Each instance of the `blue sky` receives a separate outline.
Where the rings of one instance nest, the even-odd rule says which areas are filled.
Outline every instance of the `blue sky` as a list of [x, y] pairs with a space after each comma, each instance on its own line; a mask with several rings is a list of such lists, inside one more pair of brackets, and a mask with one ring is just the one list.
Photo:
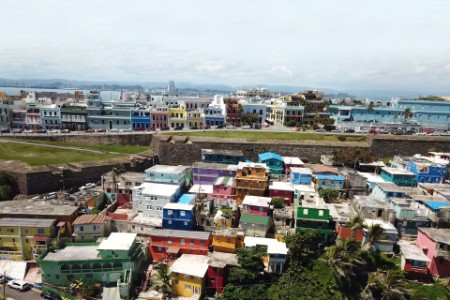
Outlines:
[[281, 0], [277, 1], [251, 0], [167, 0], [163, 1], [141, 0], [122, 1], [108, 0], [46, 1], [1, 0], [0, 5], [0, 78], [57, 78], [81, 80], [162, 81], [168, 80], [236, 85], [276, 84], [337, 88], [450, 90], [450, 21], [448, 17], [450, 1], [424, 0], [315, 0]]

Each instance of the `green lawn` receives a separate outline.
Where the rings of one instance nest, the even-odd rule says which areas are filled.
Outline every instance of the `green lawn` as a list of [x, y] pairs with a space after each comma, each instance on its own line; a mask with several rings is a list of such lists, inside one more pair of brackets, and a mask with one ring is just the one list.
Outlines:
[[[207, 131], [188, 132], [166, 133], [163, 134], [175, 135], [179, 135], [197, 137], [231, 138], [242, 139], [249, 141], [274, 140], [290, 140], [294, 141], [305, 140], [330, 141], [338, 141], [337, 135], [329, 134], [306, 133], [300, 132], [281, 132], [259, 131], [258, 130], [252, 131], [228, 130], [210, 130], [212, 131], [205, 130]], [[347, 135], [347, 141], [356, 142], [361, 142], [366, 141], [366, 136], [351, 136]]]
[[[90, 161], [95, 161], [121, 157], [127, 154], [137, 153], [149, 150], [149, 147], [115, 146], [91, 146], [77, 145], [75, 146], [104, 151], [117, 152], [117, 154], [105, 153], [95, 153], [79, 150], [64, 149], [42, 146], [38, 144], [34, 145], [14, 143], [0, 143], [0, 160], [15, 160], [23, 162], [33, 166], [64, 163], [70, 163]], [[57, 143], [50, 143], [53, 144], [69, 146], [67, 144]]]
[[429, 284], [425, 284], [420, 282], [411, 281], [407, 281], [407, 287], [413, 291], [414, 299], [430, 299], [435, 300], [442, 299], [440, 300], [450, 299], [450, 293], [448, 289], [440, 283]]

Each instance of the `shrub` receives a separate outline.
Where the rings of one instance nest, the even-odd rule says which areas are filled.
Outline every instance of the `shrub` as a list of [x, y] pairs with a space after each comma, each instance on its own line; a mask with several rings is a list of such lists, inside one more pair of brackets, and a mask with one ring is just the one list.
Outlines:
[[347, 137], [343, 135], [340, 135], [337, 137], [339, 141], [346, 141], [347, 139]]

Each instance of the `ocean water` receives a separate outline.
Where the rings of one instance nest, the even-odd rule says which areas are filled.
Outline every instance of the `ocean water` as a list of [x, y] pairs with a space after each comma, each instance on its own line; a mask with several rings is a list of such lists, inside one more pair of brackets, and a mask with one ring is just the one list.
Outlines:
[[[64, 89], [41, 89], [37, 88], [9, 87], [0, 87], [0, 91], [12, 96], [15, 95], [19, 95], [21, 90], [29, 91], [42, 92], [70, 93], [74, 95], [75, 91], [79, 91], [81, 90]], [[102, 99], [109, 100], [118, 100], [120, 96], [120, 91], [114, 91], [101, 91], [100, 94], [102, 98]], [[85, 94], [89, 93], [89, 90], [82, 90]]]

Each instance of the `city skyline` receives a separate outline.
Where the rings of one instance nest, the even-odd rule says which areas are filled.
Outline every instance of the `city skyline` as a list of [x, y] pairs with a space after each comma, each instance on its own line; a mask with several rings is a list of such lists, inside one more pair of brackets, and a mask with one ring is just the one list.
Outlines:
[[137, 1], [129, 2], [100, 0], [71, 2], [51, 1], [2, 1], [0, 9], [7, 12], [0, 21], [2, 44], [0, 48], [0, 77], [15, 79], [30, 78], [36, 79], [57, 78], [78, 80], [143, 82], [172, 80], [206, 84], [247, 85], [280, 85], [322, 87], [340, 90], [356, 88], [369, 89], [408, 89], [434, 91], [447, 91], [450, 81], [450, 64], [447, 59], [450, 44], [443, 41], [450, 31], [450, 22], [446, 21], [446, 13], [450, 8], [450, 3], [442, 1], [364, 1], [327, 1], [304, 3], [293, 1], [276, 2], [272, 1], [188, 1]]

